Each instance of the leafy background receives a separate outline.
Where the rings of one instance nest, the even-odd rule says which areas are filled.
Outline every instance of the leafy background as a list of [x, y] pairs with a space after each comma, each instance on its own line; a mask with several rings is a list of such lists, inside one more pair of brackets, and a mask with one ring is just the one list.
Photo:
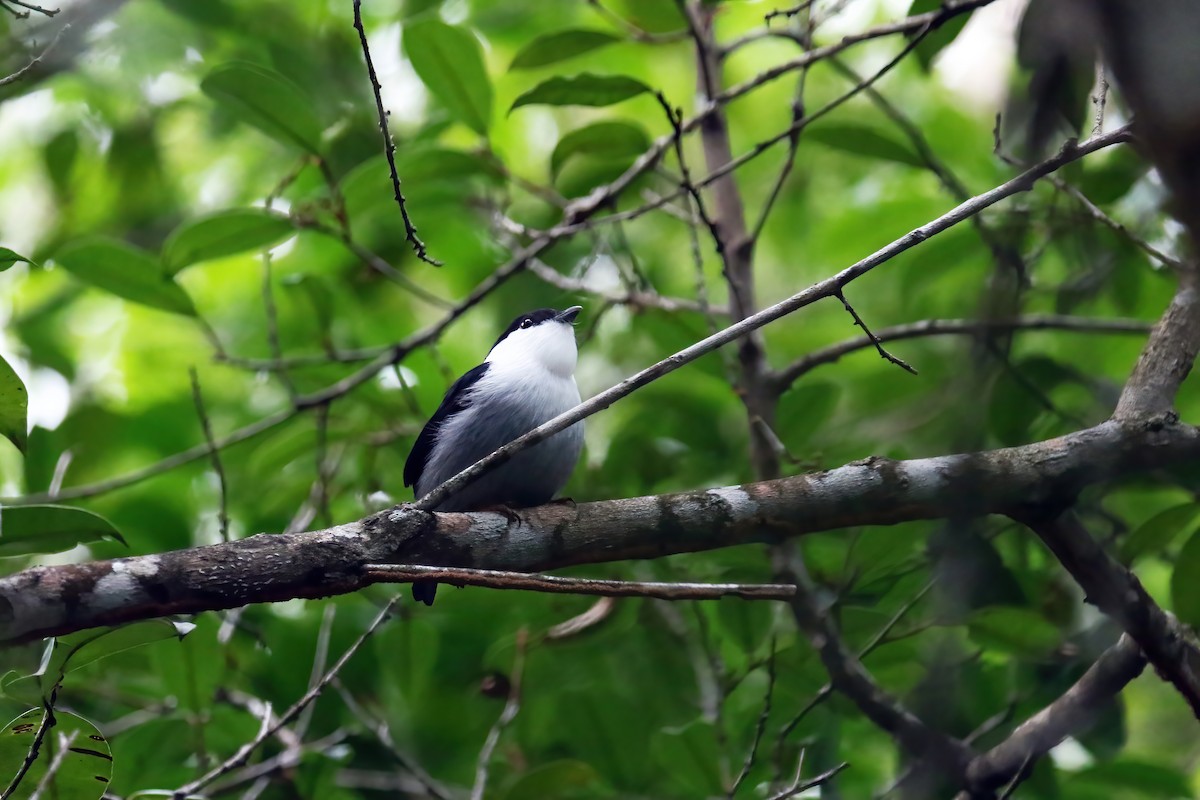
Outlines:
[[[672, 1], [591, 3], [367, 2], [362, 12], [381, 77], [409, 209], [439, 269], [414, 257], [394, 202], [350, 3], [99, 3], [39, 71], [0, 90], [0, 309], [3, 353], [29, 394], [28, 441], [0, 373], [0, 486], [9, 498], [66, 489], [62, 503], [108, 520], [70, 515], [58, 546], [32, 540], [48, 523], [4, 509], [5, 536], [32, 542], [1, 553], [3, 568], [146, 553], [218, 541], [223, 492], [232, 537], [337, 523], [410, 498], [400, 479], [410, 442], [455, 375], [474, 365], [511, 317], [533, 307], [584, 304], [579, 379], [585, 397], [707, 334], [706, 315], [607, 303], [596, 293], [632, 287], [672, 296], [726, 302], [720, 264], [702, 228], [663, 211], [582, 231], [544, 254], [550, 268], [587, 286], [574, 292], [520, 272], [438, 338], [325, 408], [293, 411], [293, 401], [350, 375], [372, 353], [430, 325], [509, 258], [520, 226], [549, 228], [563, 219], [554, 197], [577, 198], [618, 175], [671, 124], [647, 87], [694, 111], [695, 57]], [[884, 789], [905, 768], [891, 740], [836, 696], [782, 732], [827, 678], [784, 612], [770, 604], [618, 602], [602, 623], [560, 640], [545, 632], [591, 607], [590, 599], [444, 588], [432, 610], [407, 604], [365, 644], [297, 732], [306, 743], [339, 734], [266, 785], [263, 797], [393, 796], [410, 774], [397, 752], [449, 787], [471, 786], [482, 744], [505, 703], [480, 683], [508, 680], [526, 630], [522, 705], [492, 758], [489, 797], [722, 796], [746, 758], [770, 688], [764, 743], [738, 797], [764, 797], [768, 781], [790, 777], [802, 749], [806, 775], [850, 761], [824, 796], [864, 797]], [[1113, 637], [1048, 554], [1010, 523], [986, 519], [815, 534], [801, 544], [851, 646], [862, 647], [909, 602], [914, 605], [865, 661], [874, 677], [937, 725], [960, 736], [1003, 714], [993, 739], [1060, 693]], [[899, 342], [893, 349], [921, 372], [913, 378], [864, 350], [804, 375], [781, 400], [778, 431], [793, 473], [877, 454], [905, 458], [1036, 441], [1105, 419], [1144, 338], [1047, 330], [986, 342], [947, 336]], [[260, 724], [249, 699], [285, 708], [307, 690], [314, 664], [345, 650], [397, 588], [380, 587], [351, 596], [198, 616], [192, 631], [82, 664], [64, 676], [56, 704], [96, 724], [113, 752], [112, 791], [121, 796], [182, 785], [253, 737]], [[959, 225], [850, 286], [848, 296], [874, 327], [935, 318], [970, 318], [990, 309], [1155, 321], [1173, 291], [1160, 266], [1054, 186], [1042, 185], [982, 217], [1026, 261], [1031, 286], [1013, 293], [978, 227]], [[861, 94], [808, 128], [757, 245], [755, 270], [763, 302], [795, 293], [950, 208], [956, 200], [880, 102]], [[722, 356], [714, 353], [588, 420], [587, 451], [566, 492], [578, 502], [750, 481], [745, 418]], [[1038, 768], [1022, 797], [1184, 797], [1195, 793], [1197, 745], [1188, 710], [1154, 674], [1143, 675], [1091, 731]], [[1084, 510], [1157, 597], [1190, 622], [1200, 622], [1194, 485], [1155, 475], [1085, 498]], [[1014, 174], [993, 152], [994, 104], [965, 102], [934, 67], [949, 34], [930, 39], [877, 87], [968, 191], [981, 192]], [[1178, 232], [1163, 220], [1156, 181], [1127, 149], [1109, 149], [1070, 167], [1063, 176], [1136, 235], [1172, 252]], [[671, 580], [770, 580], [763, 549], [742, 548], [580, 570], [590, 575]], [[768, 355], [775, 366], [856, 334], [845, 311], [829, 302], [767, 328]], [[728, 107], [735, 154], [790, 125], [795, 73]], [[205, 457], [165, 470], [152, 465], [205, 442], [189, 370], [193, 369], [216, 436], [276, 418], [264, 432], [222, 450], [223, 481]], [[793, 40], [762, 36], [728, 56], [724, 85], [749, 79], [799, 52]], [[786, 146], [771, 149], [736, 172], [754, 221], [784, 163]], [[818, 42], [894, 18], [906, 5], [861, 1], [831, 15]], [[836, 65], [821, 61], [805, 74], [804, 103], [815, 110], [854, 85]], [[761, 30], [771, 3], [726, 3], [717, 16], [721, 42]], [[866, 74], [903, 46], [893, 36], [850, 49], [841, 63]], [[675, 188], [672, 160], [621, 195], [618, 211]], [[41, 647], [5, 650], [6, 686], [37, 669]], [[15, 719], [37, 696], [9, 687], [0, 714]], [[0, 17], [12, 41], [51, 22]], [[149, 468], [143, 480], [109, 490], [71, 491]], [[11, 73], [41, 49], [19, 47], [4, 58]], [[1199, 409], [1190, 383], [1178, 400], [1185, 420]], [[1070, 119], [1086, 134], [1085, 94]], [[688, 138], [684, 153], [699, 172], [699, 143]], [[372, 729], [380, 720], [391, 729], [392, 749]], [[645, 43], [620, 19], [663, 40]], [[254, 758], [280, 752], [272, 740]]]

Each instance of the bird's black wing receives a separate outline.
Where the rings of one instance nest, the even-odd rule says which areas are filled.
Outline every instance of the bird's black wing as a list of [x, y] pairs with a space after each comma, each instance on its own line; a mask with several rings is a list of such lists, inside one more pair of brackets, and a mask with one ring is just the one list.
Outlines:
[[486, 362], [467, 372], [454, 383], [447, 392], [440, 405], [417, 438], [405, 464], [403, 477], [405, 486], [414, 486], [420, 478], [434, 445], [437, 433], [443, 423], [466, 408], [466, 397], [469, 391], [486, 373], [490, 365]]

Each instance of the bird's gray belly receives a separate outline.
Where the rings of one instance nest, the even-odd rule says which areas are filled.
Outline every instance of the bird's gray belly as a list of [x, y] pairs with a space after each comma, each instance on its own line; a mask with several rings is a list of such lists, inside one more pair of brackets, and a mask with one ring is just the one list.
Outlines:
[[[547, 503], [566, 483], [580, 454], [583, 441], [583, 424], [577, 424], [521, 452], [453, 495], [434, 509], [438, 511], [462, 511], [497, 505], [527, 507]], [[416, 487], [418, 498], [500, 447], [573, 406], [575, 402], [543, 408], [543, 416], [534, 416], [519, 407], [495, 399], [472, 407], [456, 416], [443, 427]]]

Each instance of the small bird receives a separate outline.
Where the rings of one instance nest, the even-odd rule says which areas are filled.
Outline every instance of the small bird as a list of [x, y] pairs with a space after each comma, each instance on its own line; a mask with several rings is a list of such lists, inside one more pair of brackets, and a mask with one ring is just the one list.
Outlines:
[[[573, 375], [578, 353], [572, 324], [582, 307], [574, 306], [563, 310], [541, 309], [518, 316], [493, 345], [484, 362], [470, 370], [451, 386], [437, 410], [418, 436], [405, 464], [404, 481], [419, 498], [498, 448], [577, 405], [581, 398]], [[468, 511], [500, 506], [511, 509], [546, 504], [566, 483], [578, 459], [583, 443], [582, 421], [523, 451], [447, 498], [430, 511]], [[436, 590], [436, 581], [413, 582], [413, 599], [432, 605]]]

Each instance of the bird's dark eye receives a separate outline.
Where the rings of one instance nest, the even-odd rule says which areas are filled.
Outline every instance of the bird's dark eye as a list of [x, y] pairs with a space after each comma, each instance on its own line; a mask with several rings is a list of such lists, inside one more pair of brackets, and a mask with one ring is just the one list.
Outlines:
[[532, 327], [533, 323], [531, 319], [527, 318], [520, 323], [520, 328], [525, 329]]

